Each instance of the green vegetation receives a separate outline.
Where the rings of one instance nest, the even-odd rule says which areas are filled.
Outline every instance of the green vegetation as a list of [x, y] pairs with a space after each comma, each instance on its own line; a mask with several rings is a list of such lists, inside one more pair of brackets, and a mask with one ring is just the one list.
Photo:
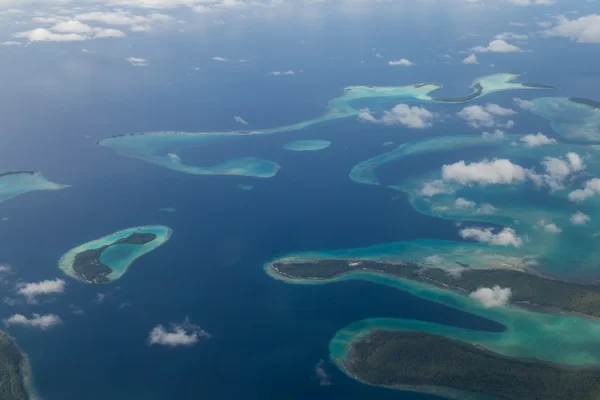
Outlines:
[[502, 269], [490, 270], [471, 269], [467, 268], [460, 270], [460, 274], [450, 274], [445, 270], [437, 268], [424, 268], [412, 263], [397, 264], [385, 262], [337, 259], [325, 259], [312, 262], [308, 261], [300, 262], [276, 262], [272, 266], [279, 274], [295, 279], [328, 279], [357, 270], [364, 270], [382, 273], [392, 276], [419, 281], [445, 288], [449, 288], [466, 292], [472, 292], [481, 287], [491, 287], [496, 285], [510, 288], [512, 292], [511, 302], [534, 305], [579, 313], [600, 318], [600, 286], [572, 283], [523, 272]]
[[127, 237], [122, 238], [109, 245], [104, 246], [94, 249], [86, 250], [81, 252], [76, 255], [73, 264], [73, 269], [79, 276], [83, 280], [88, 283], [110, 283], [108, 276], [113, 270], [101, 262], [100, 258], [103, 251], [112, 246], [120, 244], [142, 245], [151, 242], [157, 238], [156, 234], [148, 233], [133, 233]]
[[25, 400], [29, 399], [24, 383], [23, 370], [26, 360], [21, 351], [12, 338], [0, 330], [0, 400]]
[[467, 96], [452, 98], [433, 98], [434, 101], [453, 103], [459, 103], [466, 102], [478, 97], [482, 94], [483, 90], [483, 86], [479, 83], [475, 83], [473, 86], [474, 90], [475, 89], [473, 93]]
[[355, 377], [371, 384], [392, 387], [410, 387], [418, 391], [432, 386], [451, 389], [448, 392], [459, 391], [484, 394], [510, 400], [563, 400], [567, 399], [588, 400], [600, 400], [600, 369], [569, 369], [546, 363], [509, 358], [488, 351], [475, 346], [441, 336], [427, 333], [403, 331], [375, 331], [353, 344], [348, 359], [342, 362], [342, 366]]
[[569, 100], [576, 103], [585, 105], [590, 107], [594, 109], [600, 109], [600, 101], [597, 101], [583, 98], [571, 97]]

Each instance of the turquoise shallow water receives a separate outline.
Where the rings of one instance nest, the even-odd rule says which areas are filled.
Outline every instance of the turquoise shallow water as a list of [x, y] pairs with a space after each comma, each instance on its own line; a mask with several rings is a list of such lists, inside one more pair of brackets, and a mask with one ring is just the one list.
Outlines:
[[64, 185], [52, 182], [47, 179], [39, 172], [21, 172], [17, 173], [13, 173], [0, 176], [0, 203], [17, 196], [31, 191], [42, 190], [60, 190], [68, 187], [68, 185]]
[[284, 149], [294, 151], [315, 151], [322, 150], [328, 148], [331, 144], [331, 142], [323, 140], [300, 140], [298, 141], [291, 142], [284, 145]]

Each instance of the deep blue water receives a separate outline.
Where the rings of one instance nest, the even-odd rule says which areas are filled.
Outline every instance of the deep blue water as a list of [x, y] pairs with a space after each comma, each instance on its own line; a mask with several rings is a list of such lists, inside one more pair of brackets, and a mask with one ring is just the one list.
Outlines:
[[[456, 56], [451, 67], [435, 57], [449, 49], [483, 44], [489, 36], [507, 30], [508, 21], [530, 17], [527, 9], [481, 21], [435, 8], [415, 20], [412, 8], [399, 15], [329, 15], [317, 24], [272, 21], [266, 28], [250, 21], [229, 35], [209, 39], [201, 35], [165, 35], [150, 43], [85, 44], [96, 53], [82, 55], [75, 44], [48, 44], [26, 49], [7, 49], [0, 57], [0, 84], [7, 95], [0, 95], [0, 118], [3, 127], [0, 150], [0, 170], [40, 169], [51, 180], [73, 186], [63, 191], [30, 193], [0, 205], [0, 215], [11, 218], [0, 224], [1, 262], [11, 264], [16, 272], [2, 294], [14, 295], [14, 280], [29, 282], [61, 276], [56, 264], [61, 255], [74, 246], [126, 227], [161, 223], [175, 230], [169, 243], [138, 260], [121, 280], [108, 286], [92, 286], [69, 280], [66, 294], [37, 305], [0, 306], [2, 318], [15, 313], [57, 313], [65, 325], [45, 332], [9, 328], [30, 356], [36, 385], [45, 400], [230, 399], [392, 399], [430, 399], [434, 397], [374, 388], [349, 380], [331, 364], [325, 365], [335, 385], [322, 388], [315, 377], [315, 363], [328, 357], [328, 342], [338, 329], [367, 316], [417, 318], [477, 329], [498, 330], [498, 325], [409, 295], [394, 289], [356, 281], [314, 287], [287, 285], [265, 276], [261, 265], [273, 257], [296, 251], [353, 247], [414, 238], [456, 239], [453, 223], [420, 215], [397, 193], [382, 187], [355, 184], [347, 176], [356, 163], [390, 150], [382, 142], [398, 143], [430, 135], [476, 133], [454, 117], [460, 105], [431, 106], [431, 110], [447, 115], [443, 123], [427, 131], [367, 125], [347, 119], [303, 131], [187, 150], [186, 155], [205, 165], [248, 154], [273, 160], [283, 167], [274, 179], [258, 179], [185, 175], [117, 155], [93, 142], [114, 134], [163, 130], [235, 130], [233, 115], [241, 115], [254, 129], [292, 123], [319, 115], [344, 86], [355, 84], [394, 85], [436, 80], [447, 85], [438, 95], [464, 95], [474, 77], [500, 71], [528, 73], [527, 80], [560, 86], [560, 95], [592, 96], [600, 88], [594, 63], [563, 63], [554, 49], [531, 42], [536, 57], [485, 55], [488, 62], [465, 69]], [[153, 326], [181, 321], [187, 316], [214, 336], [190, 348], [171, 349], [147, 346], [146, 339]], [[280, 146], [298, 138], [331, 140], [331, 148], [317, 152], [288, 152]], [[376, 61], [373, 52], [382, 52], [384, 60], [408, 57], [420, 64], [416, 69], [395, 69]], [[495, 102], [507, 107], [513, 97], [532, 98], [541, 92], [497, 93], [475, 103]], [[514, 132], [538, 132], [546, 122], [520, 113]], [[131, 54], [144, 54], [152, 64], [146, 69], [131, 68], [120, 61]], [[249, 59], [246, 64], [221, 64], [210, 61], [213, 56]], [[585, 46], [563, 48], [572, 59], [588, 57]], [[304, 70], [293, 77], [270, 78], [268, 70]], [[86, 315], [72, 315], [70, 305], [82, 307]], [[176, 213], [157, 213], [160, 207], [176, 207]], [[248, 193], [235, 187], [241, 183], [254, 185]], [[98, 292], [107, 295], [101, 305], [94, 302]], [[459, 39], [473, 30], [482, 37]], [[428, 164], [423, 158], [416, 167]]]

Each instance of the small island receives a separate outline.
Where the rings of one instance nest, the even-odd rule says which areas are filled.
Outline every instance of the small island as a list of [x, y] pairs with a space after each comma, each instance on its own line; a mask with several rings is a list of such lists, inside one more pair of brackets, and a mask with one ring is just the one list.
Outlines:
[[351, 344], [345, 359], [339, 359], [335, 362], [349, 374], [359, 380], [375, 385], [447, 396], [456, 399], [472, 399], [479, 398], [474, 393], [483, 394], [495, 398], [521, 400], [529, 399], [560, 400], [570, 399], [585, 400], [600, 400], [600, 368], [577, 368], [557, 365], [544, 362], [507, 357], [464, 342], [424, 332], [374, 330]]
[[398, 263], [364, 260], [336, 259], [322, 259], [302, 261], [276, 261], [266, 266], [268, 272], [276, 277], [292, 280], [327, 280], [356, 271], [364, 271], [417, 281], [433, 285], [440, 288], [451, 289], [466, 294], [475, 291], [481, 287], [491, 287], [496, 285], [511, 288], [512, 292], [511, 302], [524, 307], [542, 307], [548, 309], [565, 311], [600, 318], [600, 286], [568, 282], [540, 275], [533, 271], [527, 272], [504, 269], [473, 269], [463, 265], [453, 273], [444, 269], [429, 267], [422, 267], [413, 263]]
[[299, 140], [292, 142], [288, 143], [283, 146], [284, 149], [292, 151], [315, 151], [322, 150], [328, 148], [331, 144], [331, 142], [324, 140]]
[[8, 171], [10, 172], [0, 173], [0, 203], [17, 196], [31, 191], [42, 190], [60, 190], [68, 187], [68, 185], [57, 184], [46, 179], [40, 172], [34, 171]]
[[82, 245], [70, 250], [59, 260], [59, 268], [68, 275], [86, 283], [95, 284], [109, 283], [121, 277], [136, 259], [162, 245], [170, 238], [172, 232], [170, 228], [163, 226], [147, 226], [126, 229]]
[[27, 356], [21, 350], [13, 339], [5, 333], [0, 330], [0, 399], [5, 400], [37, 400], [38, 398], [33, 389]]

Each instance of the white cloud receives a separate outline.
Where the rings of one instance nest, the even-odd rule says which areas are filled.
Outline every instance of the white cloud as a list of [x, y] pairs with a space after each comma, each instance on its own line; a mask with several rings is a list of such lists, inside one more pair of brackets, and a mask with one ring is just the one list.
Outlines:
[[63, 293], [66, 284], [64, 280], [60, 279], [56, 279], [54, 280], [46, 280], [38, 282], [24, 284], [19, 286], [18, 293], [26, 297], [29, 302], [34, 302], [36, 297], [40, 295], [50, 294], [54, 294]]
[[511, 184], [524, 182], [527, 178], [528, 174], [527, 170], [520, 166], [512, 163], [509, 159], [496, 159], [491, 161], [485, 160], [468, 164], [462, 161], [449, 165], [442, 166], [442, 176], [445, 181], [454, 181], [463, 185], [476, 184], [486, 185], [487, 184]]
[[536, 147], [551, 144], [555, 144], [557, 140], [549, 138], [540, 132], [536, 134], [529, 134], [521, 138], [520, 141], [524, 143], [526, 147]]
[[6, 326], [16, 325], [20, 326], [31, 327], [40, 329], [45, 330], [56, 326], [62, 324], [62, 320], [59, 316], [52, 314], [43, 315], [37, 314], [33, 314], [33, 318], [28, 318], [21, 314], [15, 314], [8, 318], [4, 320]]
[[32, 42], [41, 42], [45, 41], [52, 42], [79, 41], [88, 40], [86, 36], [80, 34], [72, 33], [65, 34], [55, 33], [47, 29], [42, 28], [38, 28], [33, 30], [21, 32], [14, 33], [13, 36], [17, 38], [23, 38], [27, 39]]
[[217, 57], [213, 57], [212, 60], [215, 61], [224, 62], [228, 62], [229, 60], [229, 59], [222, 57], [221, 57], [215, 56]]
[[495, 36], [495, 39], [502, 40], [528, 40], [529, 36], [526, 34], [518, 34], [511, 32], [505, 32]]
[[393, 61], [393, 60], [388, 62], [389, 65], [394, 66], [403, 66], [407, 67], [415, 65], [414, 63], [409, 60], [405, 58], [401, 58], [401, 59]]
[[291, 70], [287, 70], [289, 71], [272, 71], [268, 74], [271, 75], [275, 76], [290, 75], [295, 75], [295, 71]]
[[94, 35], [95, 40], [97, 38], [115, 38], [126, 37], [125, 33], [119, 30], [115, 29], [103, 29], [99, 31]]
[[234, 120], [239, 123], [244, 125], [248, 125], [248, 122], [241, 117], [239, 116], [234, 116]]
[[545, 223], [544, 221], [540, 221], [540, 224], [546, 232], [553, 233], [560, 233], [563, 231], [558, 226], [552, 223]]
[[0, 46], [21, 46], [22, 44], [21, 42], [13, 41], [3, 41], [5, 42], [0, 42]]
[[523, 239], [518, 236], [513, 228], [503, 228], [500, 232], [496, 233], [493, 232], [492, 228], [480, 229], [482, 228], [464, 228], [459, 231], [459, 235], [464, 239], [471, 239], [476, 241], [498, 246], [507, 246], [520, 247], [523, 243]]
[[573, 214], [570, 218], [571, 223], [575, 225], [584, 225], [588, 223], [591, 219], [589, 216], [579, 211], [577, 213]]
[[554, 4], [558, 2], [558, 0], [506, 0], [508, 3], [520, 6], [539, 5], [550, 5]]
[[469, 125], [474, 128], [500, 126], [511, 127], [515, 124], [510, 121], [506, 124], [499, 124], [496, 117], [504, 117], [517, 114], [514, 110], [502, 107], [496, 104], [488, 104], [484, 106], [474, 105], [463, 108], [457, 115], [467, 121]]
[[148, 66], [148, 60], [144, 59], [145, 58], [133, 57], [128, 57], [126, 60], [134, 66], [140, 67], [144, 66]]
[[109, 25], [132, 25], [147, 24], [153, 22], [164, 22], [172, 20], [173, 18], [167, 14], [155, 13], [144, 16], [136, 15], [126, 11], [120, 10], [116, 10], [118, 11], [106, 12], [95, 11], [76, 15], [75, 19], [83, 21], [91, 21], [100, 22]]
[[465, 64], [479, 64], [479, 62], [475, 54], [471, 54], [462, 60], [462, 63]]
[[419, 195], [427, 197], [431, 197], [435, 196], [439, 194], [449, 193], [453, 190], [441, 180], [435, 180], [433, 181], [425, 182], [419, 191]]
[[147, 340], [149, 345], [161, 345], [170, 347], [189, 346], [196, 344], [200, 338], [210, 338], [210, 334], [202, 329], [198, 326], [190, 323], [187, 318], [182, 324], [171, 324], [170, 329], [166, 329], [163, 325], [159, 325], [152, 329]]
[[580, 43], [600, 43], [600, 14], [591, 14], [572, 20], [570, 20], [563, 16], [557, 17], [557, 25], [545, 32], [547, 36], [565, 37]]
[[362, 109], [359, 113], [358, 119], [363, 122], [382, 123], [386, 125], [396, 125], [400, 124], [412, 128], [420, 129], [429, 127], [433, 124], [431, 122], [435, 117], [436, 115], [421, 106], [411, 106], [404, 104], [398, 104], [395, 107], [388, 111], [384, 111], [383, 116], [379, 119], [373, 116], [368, 109]]
[[509, 302], [512, 292], [510, 288], [502, 288], [497, 285], [492, 288], [488, 288], [484, 287], [480, 288], [469, 295], [472, 298], [480, 302], [487, 308], [504, 306]]
[[173, 161], [174, 162], [180, 162], [180, 158], [177, 154], [173, 153], [167, 153], [167, 157]]
[[578, 189], [569, 193], [568, 199], [575, 202], [580, 202], [596, 195], [600, 194], [600, 179], [594, 178], [585, 183], [584, 189]]
[[477, 52], [486, 52], [505, 53], [522, 52], [522, 49], [514, 45], [510, 44], [503, 40], [497, 39], [492, 41], [485, 47], [481, 46], [477, 46], [471, 49], [472, 51]]
[[457, 198], [455, 201], [455, 206], [456, 208], [465, 209], [472, 208], [476, 207], [476, 202], [464, 199], [465, 198]]
[[528, 100], [524, 100], [520, 98], [513, 98], [513, 102], [519, 107], [522, 109], [532, 111], [530, 110], [535, 110], [536, 106], [534, 102]]
[[68, 20], [64, 21], [60, 21], [52, 27], [50, 29], [55, 32], [64, 33], [88, 33], [93, 32], [93, 28], [88, 25], [76, 20]]
[[582, 159], [578, 154], [570, 152], [563, 158], [545, 157], [541, 164], [547, 173], [540, 175], [531, 172], [530, 177], [536, 185], [547, 185], [553, 190], [560, 190], [564, 189], [564, 180], [574, 173], [582, 171], [585, 167]]
[[505, 132], [499, 129], [497, 129], [493, 131], [495, 132], [482, 132], [482, 138], [486, 139], [487, 140], [500, 140], [505, 138]]

